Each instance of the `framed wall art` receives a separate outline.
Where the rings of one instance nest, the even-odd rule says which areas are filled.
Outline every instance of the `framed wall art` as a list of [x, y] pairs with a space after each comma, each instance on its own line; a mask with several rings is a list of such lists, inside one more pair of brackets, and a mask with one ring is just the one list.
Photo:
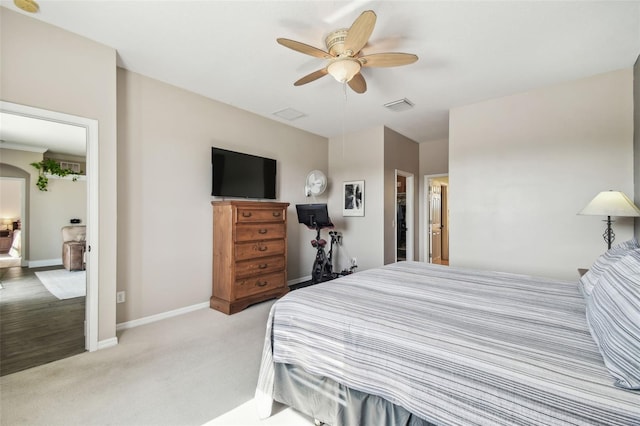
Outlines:
[[364, 179], [359, 181], [351, 181], [343, 183], [343, 216], [364, 216], [365, 208], [365, 202]]

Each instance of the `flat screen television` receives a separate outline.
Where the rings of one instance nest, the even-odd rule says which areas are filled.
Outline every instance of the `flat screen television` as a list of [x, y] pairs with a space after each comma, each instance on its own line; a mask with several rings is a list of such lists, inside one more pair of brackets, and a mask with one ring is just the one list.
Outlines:
[[212, 147], [211, 153], [212, 169], [212, 196], [220, 196], [259, 199], [276, 199], [276, 160], [228, 150]]

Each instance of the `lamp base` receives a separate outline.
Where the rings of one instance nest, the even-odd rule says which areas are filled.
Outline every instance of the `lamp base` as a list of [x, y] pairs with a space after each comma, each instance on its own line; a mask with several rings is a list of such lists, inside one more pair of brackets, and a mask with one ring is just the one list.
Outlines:
[[611, 216], [607, 216], [607, 229], [606, 227], [604, 234], [603, 232], [603, 237], [608, 246], [608, 249], [611, 249], [612, 244], [615, 239], [615, 235], [613, 231], [612, 226], [613, 220], [611, 220]]

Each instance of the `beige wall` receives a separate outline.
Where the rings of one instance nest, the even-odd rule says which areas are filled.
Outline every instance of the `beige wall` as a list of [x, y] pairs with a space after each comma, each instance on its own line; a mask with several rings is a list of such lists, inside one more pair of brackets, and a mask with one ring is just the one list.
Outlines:
[[[22, 195], [21, 182], [16, 179], [0, 179], [0, 229], [4, 229], [2, 221], [4, 219], [12, 219], [14, 220], [21, 217], [21, 209]], [[0, 161], [2, 161], [2, 150], [0, 150]]]
[[[330, 185], [329, 208], [330, 216], [338, 231], [343, 233], [343, 244], [338, 249], [338, 253], [333, 270], [340, 271], [350, 266], [350, 259], [356, 257], [358, 265], [356, 272], [384, 265], [395, 261], [395, 222], [396, 218], [395, 201], [395, 169], [414, 174], [414, 190], [416, 202], [414, 206], [414, 222], [418, 224], [419, 207], [417, 202], [419, 173], [419, 147], [417, 143], [394, 131], [383, 126], [379, 126], [329, 139], [329, 173]], [[346, 217], [342, 216], [343, 196], [343, 182], [365, 180], [365, 217]], [[415, 241], [414, 254], [417, 258], [417, 241], [419, 230], [414, 226]]]
[[[614, 189], [633, 194], [633, 139], [632, 70], [627, 69], [524, 93], [453, 109], [450, 116], [450, 170], [451, 265], [509, 271], [571, 279], [576, 279], [576, 268], [589, 266], [607, 248], [601, 236], [604, 226], [601, 217], [576, 215], [599, 191]], [[621, 242], [633, 236], [633, 222], [629, 219], [619, 219], [615, 224], [616, 239]]]
[[412, 140], [390, 129], [385, 127], [384, 132], [384, 247], [384, 264], [394, 263], [396, 259], [396, 221], [397, 217], [396, 208], [396, 170], [413, 174], [414, 187], [413, 194], [414, 204], [413, 215], [414, 219], [412, 229], [414, 249], [414, 258], [409, 260], [418, 259], [418, 251], [419, 231], [418, 227], [419, 207], [418, 197], [419, 183], [419, 144]]
[[[384, 127], [377, 127], [329, 139], [329, 178], [330, 184], [328, 205], [330, 216], [338, 231], [343, 233], [343, 245], [338, 248], [338, 257], [334, 263], [335, 269], [340, 270], [349, 267], [349, 259], [355, 257], [358, 263], [358, 271], [380, 266], [384, 263]], [[343, 196], [343, 181], [365, 180], [365, 217], [346, 217], [342, 216]]]
[[428, 223], [428, 211], [426, 208], [427, 199], [426, 192], [429, 188], [425, 188], [424, 176], [431, 175], [439, 175], [448, 174], [449, 166], [449, 143], [448, 139], [442, 139], [420, 143], [419, 146], [420, 169], [418, 182], [419, 184], [419, 204], [420, 208], [419, 223], [419, 260], [422, 261], [428, 260], [428, 244], [426, 238], [426, 232], [425, 228]]
[[0, 51], [2, 58], [0, 62], [0, 96], [3, 101], [95, 119], [99, 124], [99, 223], [96, 227], [100, 237], [99, 260], [99, 316], [98, 339], [102, 341], [115, 337], [116, 242], [117, 217], [116, 212], [116, 53], [113, 49], [13, 11], [0, 7]]
[[449, 159], [449, 139], [441, 139], [432, 141], [424, 142], [419, 144], [420, 170], [420, 175], [435, 175], [448, 173]]
[[31, 190], [30, 235], [30, 255], [28, 259], [30, 266], [45, 264], [62, 264], [61, 254], [62, 246], [61, 227], [70, 225], [70, 219], [77, 218], [81, 220], [81, 224], [86, 224], [86, 217], [87, 195], [86, 180], [79, 180], [75, 182], [69, 179], [63, 179], [49, 178], [48, 191]]
[[[304, 132], [126, 70], [118, 69], [118, 291], [126, 291], [126, 303], [118, 305], [116, 320], [120, 323], [208, 301], [212, 290], [212, 245], [211, 168], [210, 151], [212, 146], [277, 159], [277, 199], [291, 204], [288, 210], [288, 279], [293, 281], [310, 275], [314, 253], [310, 244], [311, 232], [297, 222], [295, 204], [311, 202], [304, 194], [304, 185], [307, 172], [317, 169], [327, 172], [327, 139]], [[327, 198], [319, 198], [315, 201], [322, 202]]]

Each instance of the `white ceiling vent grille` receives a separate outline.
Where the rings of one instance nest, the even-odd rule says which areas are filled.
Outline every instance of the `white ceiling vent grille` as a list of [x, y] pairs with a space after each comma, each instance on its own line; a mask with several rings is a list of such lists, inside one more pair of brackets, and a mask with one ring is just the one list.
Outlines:
[[384, 104], [384, 107], [392, 111], [397, 112], [405, 111], [410, 109], [414, 107], [414, 105], [412, 102], [405, 98], [402, 99], [394, 101]]
[[281, 118], [285, 119], [289, 121], [293, 121], [297, 119], [305, 116], [305, 114], [299, 111], [295, 110], [291, 108], [288, 108], [281, 110], [274, 113], [273, 114]]

